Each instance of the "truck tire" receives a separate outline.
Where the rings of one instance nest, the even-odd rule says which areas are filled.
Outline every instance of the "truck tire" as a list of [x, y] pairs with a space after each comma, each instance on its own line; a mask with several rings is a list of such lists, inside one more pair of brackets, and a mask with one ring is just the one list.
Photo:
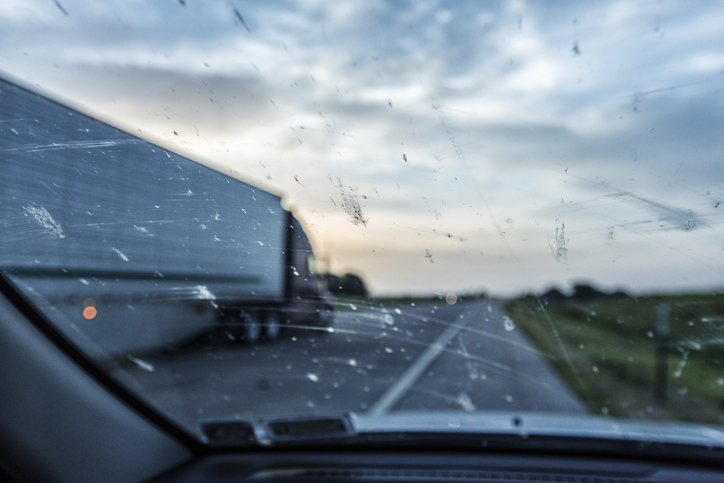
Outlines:
[[279, 311], [271, 310], [266, 313], [264, 320], [264, 338], [267, 340], [274, 340], [278, 338], [281, 332], [281, 323]]
[[243, 312], [243, 327], [242, 332], [244, 340], [248, 343], [253, 343], [258, 342], [261, 337], [262, 331], [262, 324], [260, 318], [260, 314], [255, 312]]
[[319, 309], [318, 322], [319, 327], [325, 328], [329, 328], [332, 326], [334, 317], [333, 312], [331, 308], [323, 308]]

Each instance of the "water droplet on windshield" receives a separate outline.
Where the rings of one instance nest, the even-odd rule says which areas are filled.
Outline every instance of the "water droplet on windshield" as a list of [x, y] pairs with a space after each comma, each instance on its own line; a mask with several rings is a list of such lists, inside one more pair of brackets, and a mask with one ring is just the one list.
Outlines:
[[308, 373], [307, 372], [306, 377], [313, 382], [318, 382], [319, 378], [318, 375], [312, 373]]

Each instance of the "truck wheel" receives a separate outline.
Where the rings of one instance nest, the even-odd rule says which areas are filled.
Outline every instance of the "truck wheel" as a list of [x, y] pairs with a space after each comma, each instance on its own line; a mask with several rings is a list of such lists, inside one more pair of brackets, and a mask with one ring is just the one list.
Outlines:
[[246, 342], [251, 343], [257, 342], [261, 338], [262, 325], [259, 319], [260, 319], [259, 314], [244, 312], [243, 331], [243, 336]]
[[318, 320], [319, 322], [319, 326], [325, 328], [329, 328], [332, 326], [334, 317], [332, 309], [324, 308], [319, 311], [319, 316]]
[[264, 336], [266, 340], [274, 340], [278, 338], [281, 331], [281, 327], [280, 316], [278, 311], [272, 310], [267, 312], [264, 322]]

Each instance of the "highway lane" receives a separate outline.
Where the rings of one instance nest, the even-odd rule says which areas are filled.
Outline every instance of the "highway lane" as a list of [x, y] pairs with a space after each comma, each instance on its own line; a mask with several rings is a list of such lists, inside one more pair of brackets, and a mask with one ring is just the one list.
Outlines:
[[442, 353], [425, 370], [399, 401], [390, 409], [395, 410], [455, 410], [472, 411], [497, 410], [526, 411], [560, 411], [568, 413], [586, 413], [585, 408], [569, 387], [562, 382], [541, 353], [531, 344], [523, 332], [502, 311], [500, 301], [484, 301], [470, 305], [460, 318], [469, 320], [451, 339]]
[[352, 305], [336, 313], [332, 333], [318, 330], [295, 334], [272, 342], [252, 345], [233, 343], [224, 337], [201, 341], [174, 351], [132, 356], [122, 361], [123, 370], [114, 373], [173, 419], [192, 430], [203, 420], [348, 412], [380, 414], [391, 411], [413, 409], [455, 409], [465, 411], [493, 409], [583, 412], [583, 407], [511, 321], [507, 322], [498, 302], [481, 299], [458, 302], [451, 306], [442, 301], [380, 306]]

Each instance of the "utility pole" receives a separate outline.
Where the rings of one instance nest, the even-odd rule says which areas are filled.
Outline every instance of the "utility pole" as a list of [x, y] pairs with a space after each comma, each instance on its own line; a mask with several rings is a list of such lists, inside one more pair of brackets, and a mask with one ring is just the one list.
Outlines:
[[656, 340], [654, 378], [654, 400], [661, 405], [665, 405], [667, 401], [668, 363], [668, 356], [669, 334], [670, 330], [669, 326], [670, 306], [667, 304], [661, 304], [656, 306], [656, 313], [657, 317], [655, 329]]

